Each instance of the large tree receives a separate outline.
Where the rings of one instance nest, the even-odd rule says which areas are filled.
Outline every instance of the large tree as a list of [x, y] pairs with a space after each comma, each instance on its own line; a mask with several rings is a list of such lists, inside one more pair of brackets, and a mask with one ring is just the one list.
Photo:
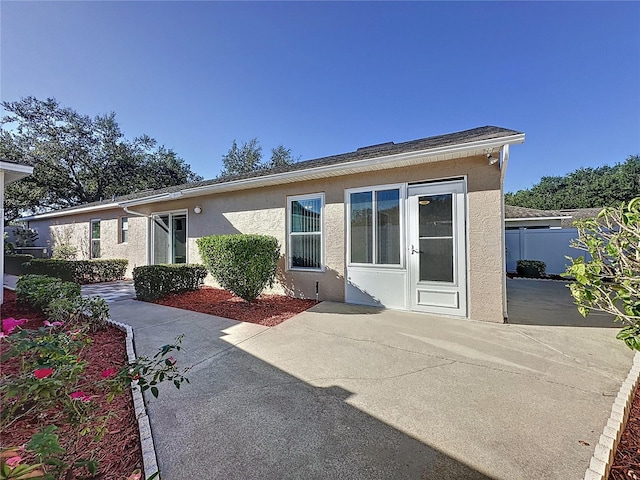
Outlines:
[[35, 168], [32, 175], [8, 186], [5, 195], [6, 218], [13, 219], [22, 214], [30, 214], [88, 203], [151, 188], [156, 189], [202, 179], [173, 150], [157, 144], [155, 140], [146, 135], [129, 140], [124, 137], [113, 113], [91, 117], [80, 114], [71, 108], [63, 107], [53, 98], [42, 101], [32, 97], [27, 97], [15, 102], [1, 102], [7, 114], [2, 119], [2, 131], [0, 135], [0, 157], [31, 165]]
[[263, 162], [262, 149], [258, 138], [254, 138], [247, 142], [242, 142], [239, 146], [236, 140], [234, 140], [230, 149], [222, 158], [224, 168], [220, 175], [227, 176], [243, 174], [265, 169], [277, 167], [294, 163], [299, 159], [294, 158], [291, 150], [281, 145], [271, 149], [272, 154], [269, 162]]
[[560, 209], [600, 207], [617, 205], [623, 202], [627, 202], [640, 195], [640, 155], [629, 156], [625, 162], [610, 166], [606, 165], [594, 168], [581, 168], [564, 176], [544, 176], [539, 182], [529, 189], [520, 190], [515, 193], [506, 193], [505, 202], [510, 205], [539, 209]]

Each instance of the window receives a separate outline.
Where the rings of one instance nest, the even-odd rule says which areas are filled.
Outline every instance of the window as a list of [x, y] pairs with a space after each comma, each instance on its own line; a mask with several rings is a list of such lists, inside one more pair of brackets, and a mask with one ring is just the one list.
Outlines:
[[90, 230], [90, 255], [92, 259], [100, 258], [100, 245], [101, 227], [99, 218], [91, 221]]
[[288, 198], [288, 265], [290, 269], [323, 270], [323, 226], [324, 194], [314, 194]]
[[128, 217], [120, 217], [120, 243], [127, 243], [128, 241]]
[[400, 188], [378, 187], [355, 191], [348, 193], [349, 211], [349, 232], [350, 264], [401, 265], [401, 240], [400, 207], [401, 192]]

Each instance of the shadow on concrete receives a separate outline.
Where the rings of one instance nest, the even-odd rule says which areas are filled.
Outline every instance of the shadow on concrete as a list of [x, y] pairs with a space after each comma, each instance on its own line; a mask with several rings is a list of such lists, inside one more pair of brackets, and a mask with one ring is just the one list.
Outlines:
[[568, 288], [569, 282], [547, 281], [524, 279], [507, 279], [508, 319], [508, 323], [512, 324], [558, 326], [613, 328], [621, 328], [620, 324], [614, 322], [614, 316], [600, 312], [592, 312], [585, 318], [579, 313]]
[[146, 320], [130, 311], [130, 318], [126, 318], [127, 301], [114, 306], [114, 318], [133, 324], [138, 355], [153, 355], [161, 339], [168, 340], [177, 332], [186, 331], [184, 350], [176, 356], [180, 363], [194, 365], [188, 375], [191, 383], [178, 390], [163, 385], [158, 399], [146, 397], [162, 479], [204, 478], [219, 479], [340, 479], [361, 480], [384, 479], [463, 480], [492, 480], [488, 476], [350, 405], [349, 401], [353, 393], [338, 386], [317, 387], [295, 377], [232, 344], [261, 333], [263, 327], [247, 326], [231, 320], [187, 314], [176, 317], [174, 309], [159, 310], [158, 315]]

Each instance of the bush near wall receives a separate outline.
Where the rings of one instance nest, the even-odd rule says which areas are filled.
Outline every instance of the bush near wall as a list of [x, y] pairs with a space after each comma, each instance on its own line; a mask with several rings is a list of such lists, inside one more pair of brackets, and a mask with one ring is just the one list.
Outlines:
[[212, 275], [221, 286], [242, 298], [250, 302], [257, 298], [267, 286], [272, 287], [274, 283], [277, 267], [277, 262], [280, 256], [280, 247], [275, 237], [260, 235], [234, 234], [236, 235], [215, 235], [199, 238], [197, 243], [203, 262]]
[[189, 264], [164, 264], [158, 265], [139, 266], [133, 269], [133, 277], [136, 296], [139, 300], [148, 301], [153, 301], [172, 293], [182, 293], [182, 292], [199, 290], [202, 285], [207, 273], [206, 269], [203, 265]]
[[21, 304], [31, 309], [45, 313], [50, 322], [61, 322], [69, 326], [79, 326], [88, 324], [90, 329], [94, 331], [105, 328], [108, 324], [109, 315], [109, 308], [104, 299], [97, 296], [85, 298], [81, 296], [81, 286], [77, 283], [64, 281], [58, 278], [42, 275], [24, 275], [18, 281], [16, 287], [16, 301]]
[[26, 270], [23, 266], [23, 264], [28, 262], [34, 258], [32, 255], [26, 254], [4, 254], [4, 267], [5, 273], [13, 275], [22, 275], [26, 273]]
[[543, 278], [546, 274], [546, 264], [544, 261], [534, 260], [518, 260], [516, 269], [518, 275], [525, 277], [532, 278]]
[[23, 275], [18, 281], [16, 287], [16, 301], [28, 307], [42, 312], [46, 310], [51, 302], [58, 299], [67, 298], [81, 298], [80, 285], [72, 282], [66, 282], [58, 278], [41, 275]]
[[128, 261], [124, 259], [75, 260], [49, 259], [32, 259], [26, 268], [27, 273], [38, 275], [45, 275], [80, 284], [85, 284], [105, 282], [119, 280], [123, 278], [127, 267]]

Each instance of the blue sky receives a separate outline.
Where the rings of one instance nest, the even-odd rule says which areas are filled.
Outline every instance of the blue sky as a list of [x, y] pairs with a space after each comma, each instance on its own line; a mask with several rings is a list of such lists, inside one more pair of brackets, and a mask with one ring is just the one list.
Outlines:
[[640, 2], [476, 2], [466, 3], [410, 2], [295, 3], [147, 2], [16, 2], [0, 1], [1, 100], [10, 102], [29, 95], [42, 99], [53, 96], [63, 105], [91, 115], [114, 111], [127, 138], [146, 133], [174, 150], [205, 178], [213, 178], [221, 169], [221, 159], [235, 138], [240, 141], [258, 137], [268, 158], [270, 148], [282, 143], [303, 160], [351, 151], [361, 146], [392, 141], [399, 142], [491, 124], [526, 132], [526, 144], [513, 147], [506, 182], [506, 191], [529, 187], [545, 175], [561, 175], [577, 168], [622, 162], [627, 156], [640, 153]]

